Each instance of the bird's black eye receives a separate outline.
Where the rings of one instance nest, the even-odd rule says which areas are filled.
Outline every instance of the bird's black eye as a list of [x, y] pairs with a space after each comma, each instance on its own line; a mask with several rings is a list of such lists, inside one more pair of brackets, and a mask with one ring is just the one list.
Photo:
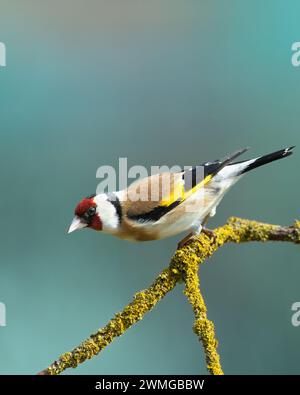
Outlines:
[[87, 211], [88, 216], [90, 217], [94, 215], [96, 211], [96, 209], [93, 205], [92, 207], [90, 207]]

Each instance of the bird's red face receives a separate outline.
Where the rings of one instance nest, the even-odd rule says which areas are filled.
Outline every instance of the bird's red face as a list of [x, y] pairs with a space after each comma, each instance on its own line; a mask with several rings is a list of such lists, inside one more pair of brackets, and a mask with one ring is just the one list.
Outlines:
[[68, 231], [70, 233], [76, 230], [81, 229], [86, 227], [91, 228], [98, 231], [102, 230], [102, 224], [101, 220], [97, 211], [97, 205], [94, 200], [94, 195], [85, 198], [76, 206], [75, 211], [75, 216]]

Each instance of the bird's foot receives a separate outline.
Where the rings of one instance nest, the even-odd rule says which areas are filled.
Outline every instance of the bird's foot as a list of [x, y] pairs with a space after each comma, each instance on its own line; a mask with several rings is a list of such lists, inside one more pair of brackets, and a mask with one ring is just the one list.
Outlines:
[[207, 236], [210, 238], [212, 238], [215, 242], [217, 237], [217, 236], [215, 232], [213, 230], [203, 227], [201, 232], [202, 232]]
[[180, 249], [198, 240], [198, 236], [193, 233], [190, 233], [180, 241], [177, 246], [177, 249]]

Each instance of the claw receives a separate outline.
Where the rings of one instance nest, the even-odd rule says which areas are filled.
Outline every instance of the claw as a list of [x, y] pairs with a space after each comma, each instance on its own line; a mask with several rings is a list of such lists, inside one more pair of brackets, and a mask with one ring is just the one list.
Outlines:
[[214, 239], [215, 242], [217, 237], [217, 236], [213, 230], [203, 227], [202, 230], [203, 233], [210, 238]]
[[198, 240], [198, 238], [195, 234], [191, 233], [190, 233], [179, 242], [177, 246], [177, 249], [180, 249]]

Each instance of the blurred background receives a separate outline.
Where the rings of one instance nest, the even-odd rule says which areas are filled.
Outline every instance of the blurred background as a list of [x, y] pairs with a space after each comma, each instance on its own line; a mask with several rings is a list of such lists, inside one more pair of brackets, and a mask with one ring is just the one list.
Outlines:
[[[60, 0], [28, 1], [0, 0], [0, 39], [7, 47], [7, 67], [0, 69], [0, 131], [1, 198], [0, 301], [7, 305], [7, 327], [0, 327], [0, 373], [37, 373], [64, 352], [71, 349], [108, 321], [130, 301], [135, 292], [148, 286], [159, 272], [167, 265], [181, 235], [167, 240], [135, 244], [91, 231], [66, 234], [76, 204], [83, 197], [96, 190], [96, 169], [103, 165], [118, 166], [118, 157], [128, 157], [128, 165], [191, 165], [218, 158], [240, 147], [250, 146], [252, 150], [243, 157], [260, 155], [291, 145], [300, 145], [299, 124], [299, 95], [300, 69], [291, 65], [291, 44], [300, 40], [299, 18], [300, 6], [297, 0], [238, 1], [194, 0]], [[291, 325], [291, 305], [300, 299], [299, 247], [285, 243], [254, 244], [226, 245], [201, 267], [201, 287], [208, 306], [208, 317], [215, 322], [221, 360], [226, 374], [300, 374], [300, 329]], [[202, 348], [192, 331], [193, 314], [180, 285], [155, 307], [153, 311], [95, 358], [65, 374], [206, 374]], [[291, 224], [299, 215], [300, 186], [299, 181], [300, 149], [296, 150], [294, 156], [254, 171], [239, 182], [223, 200], [209, 227], [221, 225], [232, 215], [274, 223]]]

